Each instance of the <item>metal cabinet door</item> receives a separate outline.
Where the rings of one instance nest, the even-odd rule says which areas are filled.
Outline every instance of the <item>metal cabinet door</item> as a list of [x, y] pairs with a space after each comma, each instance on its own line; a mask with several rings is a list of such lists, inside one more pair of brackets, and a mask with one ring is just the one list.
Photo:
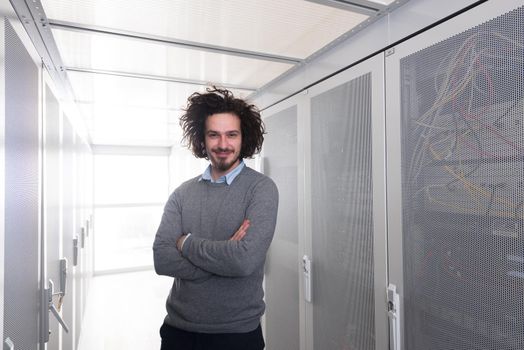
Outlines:
[[307, 349], [323, 350], [334, 349], [355, 349], [366, 350], [386, 348], [387, 340], [386, 306], [384, 297], [387, 280], [386, 267], [384, 121], [383, 55], [377, 55], [319, 84], [308, 91], [310, 102], [310, 153], [306, 174], [310, 192], [306, 196], [309, 201], [308, 230], [310, 245], [307, 250], [311, 261], [311, 302], [306, 309], [306, 321], [310, 336]]
[[[44, 123], [43, 186], [43, 206], [44, 204], [43, 219], [44, 225], [42, 239], [42, 254], [44, 259], [45, 269], [42, 271], [46, 285], [50, 279], [54, 285], [54, 293], [61, 292], [61, 272], [60, 259], [62, 258], [61, 251], [61, 225], [60, 221], [61, 215], [61, 180], [60, 149], [60, 110], [58, 102], [51, 89], [46, 83], [44, 89]], [[58, 321], [51, 315], [49, 315], [49, 333], [48, 349], [59, 349], [60, 338], [59, 334], [60, 328]], [[53, 298], [53, 302], [58, 306], [58, 302], [59, 296], [57, 295]]]
[[300, 280], [298, 220], [297, 125], [297, 108], [296, 104], [277, 111], [269, 111], [264, 121], [266, 126], [267, 134], [265, 138], [263, 154], [264, 166], [264, 173], [271, 177], [278, 187], [279, 193], [279, 209], [274, 238], [267, 256], [265, 276], [266, 323], [265, 324], [266, 344], [267, 350], [278, 349], [298, 350], [300, 346], [300, 303], [299, 292]]
[[40, 160], [41, 138], [41, 120], [39, 111], [40, 95], [40, 69], [34, 57], [27, 51], [26, 47], [9, 20], [5, 19], [0, 22], [4, 26], [3, 30], [5, 46], [5, 230], [4, 299], [4, 338], [10, 337], [17, 349], [36, 349], [38, 345], [39, 285], [40, 249], [40, 216], [41, 204], [40, 185], [41, 177]]
[[524, 168], [522, 155], [524, 150], [523, 90], [524, 82], [524, 1], [487, 1], [486, 2], [395, 47], [394, 53], [386, 58], [388, 154], [388, 193], [390, 280], [400, 291], [403, 350], [524, 349], [524, 312], [523, 285], [524, 271], [523, 188]]
[[62, 214], [63, 240], [62, 242], [63, 256], [69, 260], [69, 277], [67, 280], [67, 288], [69, 296], [64, 300], [63, 311], [64, 320], [71, 330], [68, 334], [63, 334], [63, 349], [75, 349], [76, 328], [75, 307], [76, 303], [75, 290], [79, 286], [75, 282], [75, 276], [77, 268], [74, 266], [75, 260], [75, 250], [78, 250], [78, 240], [74, 243], [78, 237], [75, 229], [74, 186], [74, 131], [71, 123], [65, 114], [61, 114], [61, 120], [62, 146], [61, 144], [62, 162]]

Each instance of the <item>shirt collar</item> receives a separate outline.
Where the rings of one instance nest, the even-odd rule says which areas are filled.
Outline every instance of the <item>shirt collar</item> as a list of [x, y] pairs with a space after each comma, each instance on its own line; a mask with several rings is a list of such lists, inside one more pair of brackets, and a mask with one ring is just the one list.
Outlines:
[[245, 164], [242, 159], [240, 162], [235, 168], [225, 175], [222, 176], [216, 180], [213, 180], [211, 176], [211, 165], [208, 166], [200, 178], [199, 181], [209, 181], [212, 183], [223, 183], [225, 182], [229, 186], [238, 175], [245, 166]]

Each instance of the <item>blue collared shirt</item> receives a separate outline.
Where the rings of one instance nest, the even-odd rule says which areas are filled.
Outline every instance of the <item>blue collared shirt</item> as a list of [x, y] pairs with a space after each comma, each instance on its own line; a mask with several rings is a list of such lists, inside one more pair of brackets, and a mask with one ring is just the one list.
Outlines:
[[242, 159], [240, 162], [235, 168], [225, 175], [222, 176], [216, 180], [213, 180], [211, 176], [211, 165], [208, 166], [200, 178], [199, 181], [209, 181], [213, 183], [224, 183], [224, 182], [228, 185], [230, 185], [236, 177], [241, 171], [245, 166], [245, 164]]

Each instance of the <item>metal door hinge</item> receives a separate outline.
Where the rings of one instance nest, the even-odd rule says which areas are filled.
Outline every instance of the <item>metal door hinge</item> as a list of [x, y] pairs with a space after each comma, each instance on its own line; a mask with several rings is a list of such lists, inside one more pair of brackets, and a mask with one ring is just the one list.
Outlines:
[[385, 52], [385, 56], [387, 57], [393, 55], [395, 52], [395, 48], [393, 47], [388, 49]]

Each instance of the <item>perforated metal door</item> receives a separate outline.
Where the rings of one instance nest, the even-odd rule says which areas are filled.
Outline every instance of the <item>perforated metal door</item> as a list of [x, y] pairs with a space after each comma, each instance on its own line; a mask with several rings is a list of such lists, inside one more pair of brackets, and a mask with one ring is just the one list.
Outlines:
[[6, 113], [5, 118], [5, 215], [4, 319], [4, 338], [10, 337], [17, 349], [29, 350], [37, 348], [38, 337], [39, 265], [39, 246], [40, 234], [39, 230], [40, 208], [39, 184], [41, 175], [39, 165], [40, 136], [39, 131], [39, 69], [20, 40], [10, 23], [5, 20], [5, 92]]
[[400, 59], [400, 88], [402, 156], [402, 239], [404, 291], [404, 349], [409, 350], [463, 350], [480, 349], [515, 350], [524, 348], [524, 98], [524, 6], [478, 24], [427, 47], [423, 47]]
[[375, 349], [374, 253], [373, 248], [373, 200], [371, 147], [372, 135], [371, 73], [367, 73], [311, 98], [311, 171], [313, 279], [313, 338], [315, 350], [340, 349]]

